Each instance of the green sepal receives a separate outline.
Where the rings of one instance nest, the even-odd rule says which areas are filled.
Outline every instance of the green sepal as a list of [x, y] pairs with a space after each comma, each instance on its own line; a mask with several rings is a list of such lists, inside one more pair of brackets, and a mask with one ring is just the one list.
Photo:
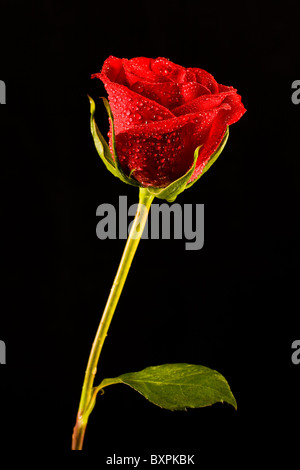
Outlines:
[[117, 155], [115, 145], [115, 135], [114, 131], [113, 118], [108, 102], [106, 98], [102, 98], [109, 117], [111, 120], [112, 125], [111, 126], [112, 138], [113, 156], [112, 156], [108, 145], [106, 141], [99, 130], [94, 117], [95, 111], [95, 103], [93, 99], [89, 96], [88, 96], [90, 103], [90, 123], [91, 131], [98, 154], [108, 170], [116, 177], [118, 177], [122, 181], [128, 184], [136, 186], [141, 186], [137, 181], [125, 175], [120, 165]]
[[90, 103], [90, 125], [91, 131], [94, 141], [95, 146], [99, 155], [106, 167], [114, 176], [118, 176], [114, 161], [111, 154], [109, 147], [107, 143], [99, 130], [94, 117], [95, 111], [95, 103], [93, 99], [88, 95]]
[[104, 388], [110, 385], [122, 383], [129, 386], [141, 394], [148, 400], [159, 407], [170, 410], [184, 410], [187, 408], [197, 408], [209, 406], [218, 402], [222, 403], [225, 402], [231, 405], [236, 409], [237, 405], [235, 398], [225, 378], [218, 372], [205, 366], [182, 363], [175, 363], [173, 364], [165, 364], [146, 368], [140, 371], [123, 374], [118, 377], [103, 380], [99, 386], [94, 389], [95, 395]]

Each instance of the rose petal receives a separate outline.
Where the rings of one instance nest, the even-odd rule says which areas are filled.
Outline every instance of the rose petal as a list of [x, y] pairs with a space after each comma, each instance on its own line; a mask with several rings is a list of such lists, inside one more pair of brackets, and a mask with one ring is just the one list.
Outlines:
[[226, 109], [221, 109], [213, 121], [208, 132], [203, 140], [202, 145], [199, 151], [196, 167], [191, 178], [190, 177], [189, 183], [195, 180], [202, 172], [205, 166], [211, 157], [213, 153], [217, 150], [222, 140], [226, 130], [227, 126], [227, 118]]
[[132, 85], [131, 89], [141, 95], [153, 101], [170, 110], [171, 110], [183, 103], [180, 89], [178, 84], [172, 82], [158, 83], [150, 83], [138, 81], [133, 85]]
[[101, 73], [97, 73], [92, 75], [92, 78], [101, 78], [101, 74], [102, 74], [107, 77], [110, 81], [118, 83], [124, 84], [125, 80], [126, 80], [124, 71], [123, 66], [122, 59], [119, 59], [113, 56], [109, 56], [104, 63], [102, 69]]
[[177, 116], [192, 113], [198, 112], [207, 111], [216, 107], [220, 106], [221, 103], [227, 100], [228, 96], [232, 95], [233, 99], [236, 95], [235, 91], [230, 90], [229, 92], [214, 94], [207, 94], [200, 96], [195, 99], [180, 106], [172, 110], [173, 114]]
[[225, 133], [227, 126], [232, 124], [240, 119], [240, 118], [246, 111], [241, 102], [241, 96], [229, 94], [228, 95], [222, 105], [220, 106], [219, 111], [213, 120], [208, 133], [202, 143], [202, 146], [199, 152], [196, 167], [192, 176], [189, 182], [194, 181], [202, 172], [206, 164], [219, 146]]
[[107, 91], [109, 96], [109, 100], [114, 119], [115, 133], [117, 134], [124, 131], [133, 126], [145, 124], [155, 121], [161, 121], [167, 119], [173, 118], [174, 116], [168, 109], [136, 93], [125, 86], [120, 84], [111, 82], [102, 72], [99, 77], [103, 82]]
[[[116, 146], [118, 157], [124, 171], [128, 174], [134, 170], [133, 177], [146, 186], [165, 186], [180, 177], [191, 167], [195, 150], [199, 145], [203, 145], [207, 140], [207, 135], [214, 120], [220, 111], [226, 109], [229, 105], [223, 104], [219, 107], [205, 113], [196, 113], [185, 116], [181, 116], [160, 122], [153, 122], [150, 124], [131, 128], [124, 132], [118, 134], [116, 138]], [[202, 149], [202, 154], [198, 157], [199, 165], [210, 157], [204, 149]], [[226, 126], [225, 121], [221, 121], [225, 132]]]
[[228, 92], [232, 91], [234, 92], [238, 91], [233, 87], [231, 86], [227, 86], [220, 84], [218, 84], [219, 91], [220, 93], [223, 92]]
[[[210, 93], [209, 89], [196, 82], [196, 75], [191, 71], [187, 72], [185, 68], [177, 65], [166, 59], [160, 58], [147, 62], [147, 69], [146, 71], [144, 61], [142, 61], [143, 67], [140, 67], [139, 62], [142, 58], [138, 58], [138, 62], [128, 61], [124, 63], [124, 70], [129, 88], [171, 110], [180, 105], [205, 93]], [[149, 65], [151, 67], [151, 71], [148, 70]]]
[[129, 88], [133, 82], [144, 80], [143, 81], [153, 82], [157, 82], [158, 78], [156, 74], [152, 71], [151, 66], [153, 59], [142, 57], [132, 59], [128, 60], [123, 58], [123, 66], [126, 78], [127, 78]]
[[185, 145], [188, 133], [185, 129], [168, 133], [155, 134], [147, 133], [139, 133], [137, 128], [137, 132], [123, 133], [119, 134], [116, 139], [116, 147], [119, 160], [124, 171], [128, 174], [133, 170], [133, 177], [145, 186], [157, 186], [162, 187], [167, 185], [172, 181], [183, 175], [192, 164], [193, 160], [185, 151]]
[[210, 95], [210, 93], [209, 89], [202, 85], [196, 82], [187, 82], [189, 83], [182, 84], [180, 88], [180, 90], [182, 98], [183, 103], [188, 103], [193, 100], [200, 96], [205, 95]]
[[211, 74], [202, 69], [196, 68], [191, 68], [187, 69], [194, 73], [196, 77], [196, 81], [210, 90], [211, 93], [218, 93], [219, 89], [218, 84], [214, 78]]
[[226, 117], [227, 125], [229, 125], [233, 124], [239, 120], [243, 115], [246, 111], [246, 110], [241, 101], [241, 96], [236, 93], [232, 94], [229, 91], [224, 102], [230, 105], [231, 109], [230, 113], [228, 113]]
[[157, 79], [164, 80], [172, 81], [178, 83], [183, 83], [185, 79], [186, 74], [186, 70], [185, 68], [174, 63], [167, 59], [160, 57], [152, 61], [151, 67], [152, 71], [156, 73]]

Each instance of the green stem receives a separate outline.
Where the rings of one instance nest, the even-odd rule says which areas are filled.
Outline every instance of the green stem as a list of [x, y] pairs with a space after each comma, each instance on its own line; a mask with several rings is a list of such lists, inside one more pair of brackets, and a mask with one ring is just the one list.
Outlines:
[[111, 322], [126, 279], [134, 256], [144, 229], [151, 204], [155, 195], [151, 195], [146, 188], [140, 188], [139, 195], [139, 202], [137, 210], [118, 269], [95, 337], [90, 354], [86, 370], [76, 422], [73, 432], [72, 441], [72, 450], [82, 450], [83, 442], [88, 419], [95, 403], [96, 394], [93, 386], [98, 364], [100, 354]]

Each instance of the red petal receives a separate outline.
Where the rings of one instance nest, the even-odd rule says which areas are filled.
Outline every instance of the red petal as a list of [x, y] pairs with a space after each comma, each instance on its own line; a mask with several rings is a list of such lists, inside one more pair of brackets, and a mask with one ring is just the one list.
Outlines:
[[178, 83], [182, 83], [185, 81], [186, 73], [186, 69], [183, 67], [176, 64], [172, 62], [167, 59], [160, 57], [152, 61], [151, 67], [152, 71], [156, 73], [157, 79], [164, 80], [172, 81]]
[[191, 167], [193, 160], [193, 155], [190, 151], [186, 152], [186, 145], [188, 142], [188, 127], [182, 122], [182, 127], [178, 127], [178, 123], [173, 118], [172, 126], [169, 122], [168, 131], [163, 127], [156, 127], [156, 122], [142, 128], [133, 128], [126, 132], [119, 134], [116, 139], [117, 154], [123, 169], [128, 174], [134, 169], [133, 177], [145, 186], [153, 186], [162, 187], [167, 185], [184, 174]]
[[[165, 186], [183, 175], [191, 166], [193, 161], [194, 151], [196, 147], [207, 142], [207, 136], [211, 127], [212, 123], [220, 111], [228, 108], [228, 105], [222, 104], [220, 107], [206, 113], [197, 113], [166, 120], [160, 123], [154, 122], [150, 124], [131, 128], [116, 137], [116, 145], [118, 157], [124, 170], [128, 174], [134, 169], [133, 176], [145, 186], [149, 185], [154, 186]], [[207, 154], [210, 150], [210, 146], [206, 152], [204, 148], [198, 159], [198, 166], [209, 158], [211, 154]], [[223, 119], [222, 123], [225, 133], [226, 125]]]
[[196, 77], [196, 81], [210, 90], [211, 93], [218, 93], [219, 89], [218, 87], [218, 83], [216, 81], [213, 76], [204, 70], [197, 68], [190, 68], [186, 70], [188, 70], [194, 73]]
[[193, 100], [200, 96], [205, 95], [210, 95], [210, 93], [209, 89], [202, 85], [196, 82], [187, 82], [189, 83], [182, 84], [180, 88], [183, 103], [188, 103]]
[[226, 110], [220, 110], [213, 122], [203, 141], [202, 146], [199, 151], [196, 167], [192, 176], [189, 181], [190, 182], [194, 181], [202, 172], [205, 166], [214, 152], [216, 151], [220, 144], [222, 140], [225, 133], [227, 127], [226, 120]]
[[143, 57], [124, 62], [124, 70], [129, 88], [171, 110], [176, 107], [184, 103], [186, 100], [191, 99], [204, 93], [210, 93], [208, 89], [202, 86], [196, 82], [196, 78], [194, 74], [189, 73], [189, 80], [194, 79], [194, 83], [189, 83], [186, 81], [187, 75], [186, 69], [164, 58], [150, 59], [147, 62]]
[[96, 77], [101, 79], [102, 75], [107, 77], [110, 81], [118, 83], [124, 83], [125, 81], [125, 75], [123, 67], [122, 59], [117, 58], [113, 56], [109, 56], [105, 61], [103, 65], [101, 73], [94, 74], [93, 73], [92, 78]]
[[237, 96], [234, 89], [234, 91], [230, 90], [230, 91], [226, 93], [210, 94], [205, 94], [201, 96], [174, 109], [172, 112], [177, 116], [191, 113], [207, 111], [214, 108], [220, 106], [221, 102], [226, 102], [228, 96], [233, 95]]
[[180, 90], [178, 84], [172, 82], [156, 83], [149, 83], [142, 81], [138, 81], [130, 88], [135, 91], [139, 94], [153, 101], [170, 110], [182, 104], [182, 98]]
[[138, 80], [140, 81], [142, 80], [144, 81], [157, 82], [157, 78], [156, 74], [152, 71], [151, 66], [153, 59], [143, 57], [140, 57], [129, 60], [123, 59], [123, 65], [128, 84], [129, 87]]
[[233, 124], [239, 120], [243, 115], [246, 111], [246, 110], [241, 101], [241, 96], [237, 94], [231, 94], [229, 92], [224, 102], [230, 105], [231, 109], [230, 114], [229, 112], [226, 118], [227, 118], [227, 125], [229, 125]]
[[[238, 95], [229, 95], [229, 96], [220, 107], [218, 112], [202, 144], [203, 145], [199, 151], [198, 158], [195, 170], [189, 182], [194, 181], [202, 172], [207, 162], [208, 162], [212, 155], [218, 148], [224, 136], [227, 126], [239, 120], [246, 110], [241, 103], [240, 96]], [[230, 104], [226, 102], [231, 100]]]
[[101, 74], [101, 80], [103, 81], [109, 96], [109, 100], [114, 119], [115, 133], [117, 134], [124, 131], [133, 126], [138, 126], [155, 121], [160, 121], [174, 117], [174, 116], [170, 111], [156, 103], [138, 94], [124, 86], [110, 81], [106, 77]]

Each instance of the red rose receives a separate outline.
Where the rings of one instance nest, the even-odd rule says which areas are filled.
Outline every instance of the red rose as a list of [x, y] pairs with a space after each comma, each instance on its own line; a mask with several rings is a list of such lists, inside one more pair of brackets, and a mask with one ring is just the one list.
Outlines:
[[[218, 84], [208, 72], [198, 68], [184, 68], [164, 58], [155, 59], [140, 57], [129, 60], [110, 56], [104, 63], [102, 71], [91, 76], [101, 79], [108, 93], [110, 106], [113, 113], [117, 155], [124, 173], [133, 177], [144, 186], [164, 187], [185, 174], [192, 167], [195, 149], [201, 145], [196, 166], [189, 182], [194, 181], [201, 173], [212, 155], [220, 144], [228, 126], [238, 121], [246, 110], [241, 102], [241, 98], [233, 87]], [[110, 147], [112, 147], [110, 130]]]

